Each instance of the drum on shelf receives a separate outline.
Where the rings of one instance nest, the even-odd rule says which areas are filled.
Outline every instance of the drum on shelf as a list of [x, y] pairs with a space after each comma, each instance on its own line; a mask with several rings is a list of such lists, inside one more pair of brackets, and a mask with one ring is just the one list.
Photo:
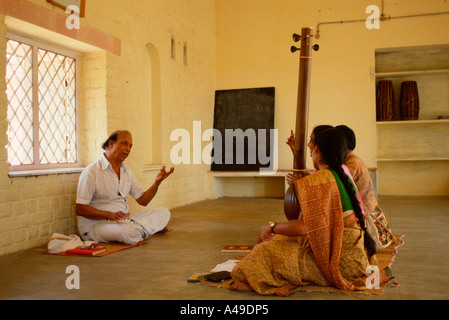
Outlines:
[[376, 105], [377, 121], [390, 121], [394, 119], [395, 113], [395, 96], [393, 88], [393, 84], [391, 80], [380, 80], [377, 85], [376, 98]]
[[416, 81], [404, 81], [401, 85], [400, 103], [401, 109], [401, 116], [402, 120], [417, 120], [419, 115], [419, 97], [417, 83]]

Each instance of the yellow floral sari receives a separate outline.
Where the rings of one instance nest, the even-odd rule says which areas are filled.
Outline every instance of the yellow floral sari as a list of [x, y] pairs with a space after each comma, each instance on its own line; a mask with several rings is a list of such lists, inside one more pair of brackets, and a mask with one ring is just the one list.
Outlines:
[[[282, 296], [289, 295], [296, 287], [313, 284], [320, 286], [332, 286], [345, 290], [366, 290], [365, 281], [368, 276], [365, 272], [370, 265], [377, 265], [376, 256], [369, 257], [364, 246], [364, 233], [360, 226], [357, 218], [353, 214], [344, 219], [340, 196], [335, 178], [329, 170], [323, 170], [297, 181], [295, 188], [301, 203], [301, 211], [307, 234], [306, 236], [291, 237], [276, 235], [272, 240], [256, 245], [252, 251], [235, 267], [231, 274], [233, 281], [230, 287], [237, 290], [254, 290], [260, 294], [269, 295], [274, 294]], [[380, 284], [388, 280], [387, 270], [381, 270], [380, 275]]]

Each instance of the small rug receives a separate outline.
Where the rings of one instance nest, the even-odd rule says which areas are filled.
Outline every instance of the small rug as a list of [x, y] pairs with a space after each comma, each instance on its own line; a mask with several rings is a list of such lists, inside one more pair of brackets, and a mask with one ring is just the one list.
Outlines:
[[[398, 286], [398, 283], [393, 281], [394, 277], [393, 275], [392, 278], [388, 282], [381, 285], [379, 289], [375, 289], [360, 291], [353, 291], [341, 290], [334, 287], [322, 287], [314, 285], [310, 285], [301, 287], [297, 287], [292, 291], [299, 292], [311, 292], [334, 293], [339, 293], [354, 296], [362, 294], [363, 295], [379, 295], [384, 294], [385, 288]], [[395, 238], [397, 240], [386, 249], [377, 249], [376, 255], [379, 269], [381, 270], [387, 267], [391, 268], [394, 263], [398, 248], [404, 245], [403, 235], [396, 235]], [[229, 289], [233, 279], [228, 279], [221, 283], [216, 283], [208, 281], [202, 276], [199, 276], [198, 279], [201, 284]], [[244, 259], [245, 255], [234, 258], [236, 260]]]
[[102, 247], [106, 247], [106, 251], [96, 255], [91, 256], [89, 255], [76, 255], [72, 254], [62, 253], [51, 254], [47, 251], [42, 252], [42, 254], [56, 255], [63, 256], [72, 256], [95, 257], [100, 257], [104, 256], [120, 251], [140, 246], [147, 244], [147, 241], [151, 239], [172, 231], [174, 230], [172, 229], [166, 228], [161, 231], [147, 238], [136, 244], [132, 245], [128, 245], [123, 243], [115, 242], [104, 243], [100, 242], [95, 246]]

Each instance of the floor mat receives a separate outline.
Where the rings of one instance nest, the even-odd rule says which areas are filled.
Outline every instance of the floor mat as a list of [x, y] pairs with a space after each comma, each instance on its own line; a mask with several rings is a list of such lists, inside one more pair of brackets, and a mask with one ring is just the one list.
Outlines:
[[62, 253], [51, 254], [47, 251], [42, 252], [42, 254], [56, 255], [63, 256], [75, 256], [96, 257], [100, 257], [104, 256], [120, 251], [140, 246], [147, 244], [147, 241], [151, 239], [172, 231], [174, 230], [172, 229], [166, 228], [161, 231], [145, 239], [138, 243], [133, 245], [129, 245], [122, 243], [117, 242], [103, 243], [98, 243], [97, 246], [100, 247], [106, 247], [106, 251], [96, 255], [76, 255], [72, 254]]

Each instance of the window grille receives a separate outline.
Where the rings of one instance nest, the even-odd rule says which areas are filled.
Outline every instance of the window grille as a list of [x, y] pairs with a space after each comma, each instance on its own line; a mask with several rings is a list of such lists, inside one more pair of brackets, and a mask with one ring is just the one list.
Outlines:
[[33, 169], [53, 167], [76, 164], [78, 160], [77, 151], [77, 143], [76, 58], [42, 48], [38, 43], [32, 42], [28, 43], [7, 38], [6, 61], [7, 59], [6, 73], [7, 97], [8, 101], [7, 116], [8, 126], [7, 133], [8, 141], [7, 150], [10, 169]]

